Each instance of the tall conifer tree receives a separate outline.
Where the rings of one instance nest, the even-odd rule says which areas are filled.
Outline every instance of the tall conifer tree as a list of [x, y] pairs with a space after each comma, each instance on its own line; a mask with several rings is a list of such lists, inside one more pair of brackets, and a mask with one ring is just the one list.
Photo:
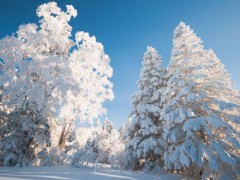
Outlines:
[[167, 74], [168, 78], [167, 86], [163, 94], [161, 105], [163, 105], [161, 116], [165, 121], [164, 126], [164, 139], [167, 143], [167, 150], [164, 155], [165, 168], [169, 170], [180, 170], [187, 171], [198, 176], [203, 174], [204, 177], [222, 177], [227, 174], [233, 178], [237, 175], [233, 173], [237, 167], [239, 156], [239, 134], [233, 126], [239, 121], [239, 92], [234, 90], [231, 79], [224, 67], [214, 53], [210, 50], [204, 50], [201, 39], [187, 26], [181, 22], [174, 31], [173, 47], [171, 59]]
[[163, 152], [163, 142], [160, 137], [161, 132], [161, 128], [159, 120], [160, 116], [160, 99], [163, 88], [165, 85], [164, 74], [165, 76], [165, 70], [162, 66], [162, 61], [156, 50], [152, 47], [148, 47], [144, 55], [143, 59], [142, 68], [140, 76], [140, 80], [138, 82], [138, 92], [134, 95], [133, 100], [133, 109], [131, 113], [132, 122], [131, 129], [129, 133], [130, 140], [126, 146], [126, 150], [128, 155], [128, 159], [134, 169], [139, 169], [142, 167], [138, 167], [138, 159], [144, 159], [148, 161], [156, 161], [160, 159], [160, 156]]

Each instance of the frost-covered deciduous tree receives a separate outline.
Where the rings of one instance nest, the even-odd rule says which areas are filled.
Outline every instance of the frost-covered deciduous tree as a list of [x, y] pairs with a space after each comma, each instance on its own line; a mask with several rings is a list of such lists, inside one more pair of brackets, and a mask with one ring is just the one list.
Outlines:
[[174, 37], [172, 55], [167, 75], [168, 79], [167, 86], [163, 93], [161, 103], [163, 107], [161, 111], [161, 118], [165, 121], [163, 129], [164, 131], [164, 139], [167, 143], [167, 148], [164, 157], [165, 169], [170, 170], [178, 170], [186, 171], [196, 176], [225, 178], [227, 176], [232, 178], [236, 178], [235, 170], [239, 168], [239, 132], [235, 127], [239, 121], [240, 114], [239, 107], [239, 92], [234, 90], [231, 79], [229, 75], [220, 61], [212, 51], [203, 49], [202, 42], [188, 26], [181, 22], [176, 28], [174, 32]]
[[[74, 41], [71, 37], [72, 28], [69, 24], [70, 19], [77, 16], [77, 12], [71, 5], [67, 5], [65, 12], [60, 9], [54, 1], [38, 6], [37, 15], [40, 18], [39, 25], [30, 23], [25, 25], [21, 25], [15, 35], [0, 40], [0, 74], [1, 98], [2, 111], [8, 114], [15, 113], [15, 119], [18, 123], [20, 129], [25, 126], [22, 120], [23, 114], [31, 114], [28, 121], [31, 122], [40, 128], [45, 128], [41, 124], [49, 124], [51, 133], [52, 144], [56, 145], [62, 149], [65, 145], [71, 134], [76, 120], [86, 121], [90, 121], [107, 112], [102, 105], [104, 100], [113, 100], [112, 85], [109, 79], [112, 75], [112, 69], [109, 64], [110, 59], [105, 53], [102, 44], [96, 41], [96, 37], [90, 37], [88, 33], [81, 32], [77, 32]], [[35, 133], [38, 133], [35, 127]]]
[[138, 92], [134, 95], [133, 100], [133, 109], [131, 113], [132, 122], [131, 127], [129, 134], [130, 139], [126, 146], [127, 159], [129, 163], [125, 166], [133, 166], [129, 168], [137, 169], [136, 170], [141, 168], [138, 165], [138, 160], [142, 159], [153, 162], [160, 163], [163, 152], [164, 143], [161, 138], [162, 129], [161, 125], [160, 116], [160, 106], [161, 94], [164, 88], [165, 84], [165, 70], [162, 66], [162, 61], [156, 50], [152, 47], [148, 47], [144, 55], [143, 59], [142, 68], [140, 76], [140, 80], [138, 82]]
[[[72, 52], [69, 56], [69, 67], [71, 70], [72, 88], [67, 91], [67, 94], [63, 100], [62, 98], [62, 104], [59, 115], [60, 121], [64, 122], [63, 128], [67, 129], [63, 136], [66, 136], [68, 131], [67, 130], [71, 125], [75, 123], [75, 119], [79, 119], [83, 121], [91, 121], [99, 116], [106, 113], [106, 109], [102, 105], [104, 101], [113, 99], [112, 83], [107, 79], [112, 76], [112, 69], [109, 64], [110, 60], [108, 56], [104, 51], [102, 43], [96, 42], [96, 37], [90, 37], [88, 33], [80, 32], [76, 32], [76, 41], [77, 49]], [[63, 141], [58, 142], [61, 146], [64, 145], [65, 139], [66, 138], [62, 137]]]
[[[45, 117], [40, 104], [34, 101], [33, 90], [40, 84], [37, 82], [38, 77], [34, 75], [31, 71], [27, 72], [23, 70], [28, 66], [30, 59], [25, 59], [25, 57], [21, 51], [21, 44], [16, 37], [6, 37], [0, 41], [0, 56], [2, 60], [1, 84], [1, 111], [3, 111], [5, 115], [4, 117], [0, 117], [0, 119], [4, 118], [4, 122], [1, 127], [1, 140], [0, 147], [2, 154], [1, 159], [2, 165], [11, 166], [17, 165], [22, 166], [31, 164], [36, 156], [36, 152], [43, 147], [49, 146], [50, 142], [49, 131], [49, 123]], [[33, 82], [32, 86], [29, 86], [30, 82]], [[37, 96], [40, 94], [34, 94]]]

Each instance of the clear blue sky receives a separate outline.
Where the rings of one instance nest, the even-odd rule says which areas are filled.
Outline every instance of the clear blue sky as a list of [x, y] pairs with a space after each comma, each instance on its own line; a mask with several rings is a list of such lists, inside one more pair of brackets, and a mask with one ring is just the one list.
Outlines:
[[[203, 39], [205, 48], [212, 48], [225, 65], [228, 71], [232, 76], [237, 88], [240, 89], [240, 0], [67, 0], [56, 1], [60, 7], [65, 9], [65, 4], [72, 4], [78, 11], [78, 16], [69, 23], [73, 26], [73, 32], [80, 30], [89, 32], [91, 35], [95, 35], [98, 41], [103, 42], [106, 53], [111, 57], [111, 65], [114, 70], [114, 74], [111, 80], [114, 84], [114, 90], [115, 98], [113, 102], [106, 104], [109, 119], [113, 122], [116, 128], [119, 128], [122, 123], [126, 121], [128, 115], [131, 110], [131, 97], [137, 89], [136, 82], [139, 76], [143, 54], [149, 44], [156, 48], [162, 56], [165, 67], [168, 64], [171, 51], [172, 43], [173, 31], [180, 21], [183, 21], [191, 26], [191, 28]], [[48, 1], [40, 0], [0, 0], [0, 38], [15, 32], [20, 24], [31, 22], [36, 23], [38, 20], [35, 14], [37, 6]]]

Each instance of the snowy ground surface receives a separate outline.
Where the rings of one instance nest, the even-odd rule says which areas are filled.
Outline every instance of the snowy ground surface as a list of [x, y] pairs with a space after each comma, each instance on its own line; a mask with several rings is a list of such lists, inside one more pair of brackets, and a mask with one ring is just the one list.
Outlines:
[[29, 180], [47, 180], [47, 179], [51, 180], [55, 179], [64, 180], [177, 180], [184, 179], [189, 179], [177, 174], [148, 174], [141, 172], [133, 172], [116, 170], [104, 167], [105, 168], [97, 168], [96, 171], [92, 168], [76, 168], [65, 166], [54, 166], [52, 167], [37, 167], [15, 168], [17, 167], [11, 168], [0, 168], [0, 179], [3, 180], [24, 180], [22, 179]]

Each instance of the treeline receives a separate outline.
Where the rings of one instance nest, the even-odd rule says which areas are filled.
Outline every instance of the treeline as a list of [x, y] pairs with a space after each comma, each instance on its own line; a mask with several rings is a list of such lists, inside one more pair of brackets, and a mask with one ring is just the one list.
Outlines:
[[107, 112], [102, 105], [107, 100], [113, 100], [112, 83], [108, 80], [112, 75], [112, 69], [109, 64], [110, 60], [101, 43], [97, 42], [95, 37], [85, 32], [76, 32], [75, 38], [71, 38], [72, 28], [69, 24], [70, 19], [77, 16], [77, 11], [70, 5], [66, 6], [66, 12], [62, 11], [54, 1], [38, 6], [37, 15], [40, 19], [39, 25], [30, 23], [25, 25], [21, 25], [16, 33], [0, 40], [0, 166], [23, 166], [32, 165], [41, 166], [48, 165], [71, 164], [76, 167], [92, 165], [98, 163], [107, 163], [113, 166], [132, 170], [159, 171], [163, 170], [188, 174], [198, 178], [207, 178], [230, 179], [239, 178], [240, 172], [240, 93], [234, 86], [230, 76], [221, 62], [212, 50], [204, 49], [201, 39], [187, 26], [182, 22], [174, 30], [173, 47], [170, 62], [167, 68], [163, 67], [161, 57], [154, 48], [148, 47], [144, 55], [137, 93], [133, 97], [133, 107], [128, 122], [117, 131], [109, 120], [105, 120], [102, 125], [98, 122], [90, 128], [79, 127], [78, 120], [90, 122]]

